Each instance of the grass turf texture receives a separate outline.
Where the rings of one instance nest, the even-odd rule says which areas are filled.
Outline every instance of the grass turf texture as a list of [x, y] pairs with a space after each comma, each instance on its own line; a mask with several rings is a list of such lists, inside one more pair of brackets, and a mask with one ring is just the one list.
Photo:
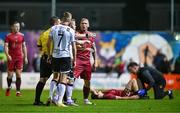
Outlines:
[[[22, 97], [17, 97], [15, 96], [15, 92], [13, 89], [11, 92], [11, 96], [7, 97], [5, 95], [5, 90], [0, 90], [0, 112], [3, 113], [41, 113], [58, 113], [62, 112], [63, 113], [122, 113], [120, 112], [125, 113], [129, 112], [136, 113], [151, 113], [149, 112], [158, 113], [180, 113], [180, 90], [178, 90], [174, 91], [174, 93], [175, 99], [171, 100], [167, 99], [169, 98], [167, 97], [162, 100], [154, 100], [152, 90], [150, 93], [150, 97], [152, 97], [148, 100], [93, 100], [91, 101], [97, 105], [84, 105], [83, 102], [82, 95], [82, 91], [75, 90], [73, 96], [75, 98], [77, 98], [77, 103], [81, 106], [77, 107], [73, 107], [73, 106], [65, 108], [61, 108], [53, 105], [49, 106], [36, 106], [32, 105], [32, 104], [34, 100], [34, 90], [22, 90]], [[46, 102], [48, 96], [48, 92], [47, 90], [42, 93], [42, 99], [40, 99], [44, 102]]]

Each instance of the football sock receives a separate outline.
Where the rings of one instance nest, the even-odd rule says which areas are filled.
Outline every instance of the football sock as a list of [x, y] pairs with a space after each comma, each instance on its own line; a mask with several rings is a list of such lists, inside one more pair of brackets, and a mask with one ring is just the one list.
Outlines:
[[21, 78], [16, 78], [16, 91], [20, 91], [21, 82]]
[[[67, 88], [66, 88], [65, 94], [64, 94], [63, 101], [65, 101], [66, 102], [67, 101], [67, 96], [66, 96], [67, 95]], [[67, 86], [66, 86], [67, 87]]]
[[57, 85], [57, 81], [53, 80], [52, 80], [50, 84], [50, 88], [49, 97], [52, 101], [53, 98], [53, 94]]
[[35, 100], [37, 102], [41, 101], [40, 100], [40, 97], [43, 89], [45, 85], [45, 83], [39, 81], [36, 87]]
[[67, 100], [71, 100], [73, 89], [73, 84], [67, 84], [66, 89], [66, 94]]
[[62, 103], [62, 100], [64, 96], [66, 89], [66, 85], [62, 83], [59, 83], [58, 86], [58, 90], [60, 91], [58, 95], [59, 95], [59, 98], [58, 103]]
[[12, 78], [7, 77], [7, 83], [9, 89], [11, 87], [12, 79]]
[[53, 100], [57, 101], [58, 100], [60, 91], [59, 92], [58, 83], [57, 85], [56, 92], [53, 98]]
[[89, 94], [90, 92], [90, 88], [88, 87], [83, 87], [83, 93], [84, 99], [88, 99]]

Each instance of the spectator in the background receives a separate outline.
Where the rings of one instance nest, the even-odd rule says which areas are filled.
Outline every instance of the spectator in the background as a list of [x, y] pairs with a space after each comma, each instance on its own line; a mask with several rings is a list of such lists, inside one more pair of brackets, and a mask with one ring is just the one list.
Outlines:
[[119, 78], [121, 75], [125, 70], [124, 67], [125, 69], [125, 62], [121, 60], [122, 59], [118, 57], [118, 58], [115, 59], [115, 64], [114, 62], [113, 67], [118, 74], [117, 78]]
[[179, 51], [179, 55], [175, 60], [175, 64], [173, 73], [175, 73], [180, 74], [180, 53]]
[[167, 73], [171, 72], [170, 64], [168, 60], [166, 55], [162, 53], [160, 49], [159, 49], [154, 57], [153, 61], [153, 65], [154, 65], [156, 69], [163, 73]]
[[144, 62], [144, 66], [145, 66], [149, 65], [147, 63], [147, 59], [149, 51], [149, 47], [147, 45], [146, 48], [144, 50], [144, 57], [145, 61]]

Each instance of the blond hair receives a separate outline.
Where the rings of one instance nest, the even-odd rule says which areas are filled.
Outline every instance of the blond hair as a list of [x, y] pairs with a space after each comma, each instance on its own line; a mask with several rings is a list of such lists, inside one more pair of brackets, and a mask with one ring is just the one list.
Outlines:
[[65, 22], [71, 22], [72, 18], [72, 14], [69, 12], [64, 12], [63, 14], [62, 21]]
[[75, 19], [71, 19], [70, 25], [69, 26], [73, 29], [75, 30], [76, 28], [76, 23]]

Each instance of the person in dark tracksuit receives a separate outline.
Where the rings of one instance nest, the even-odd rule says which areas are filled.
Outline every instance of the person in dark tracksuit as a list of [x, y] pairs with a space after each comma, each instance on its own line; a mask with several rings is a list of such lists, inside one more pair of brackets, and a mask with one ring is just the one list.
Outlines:
[[[162, 99], [166, 96], [168, 95], [169, 97], [169, 99], [173, 99], [173, 95], [172, 90], [164, 91], [164, 89], [166, 85], [166, 81], [164, 77], [163, 78], [163, 74], [156, 69], [155, 68], [146, 66], [147, 67], [141, 67], [135, 62], [130, 62], [127, 67], [128, 71], [132, 73], [137, 75], [137, 78], [139, 78], [143, 85], [144, 89], [148, 90], [147, 91], [153, 87], [154, 93], [154, 98], [157, 99]], [[148, 86], [146, 87], [144, 86], [145, 82]]]

